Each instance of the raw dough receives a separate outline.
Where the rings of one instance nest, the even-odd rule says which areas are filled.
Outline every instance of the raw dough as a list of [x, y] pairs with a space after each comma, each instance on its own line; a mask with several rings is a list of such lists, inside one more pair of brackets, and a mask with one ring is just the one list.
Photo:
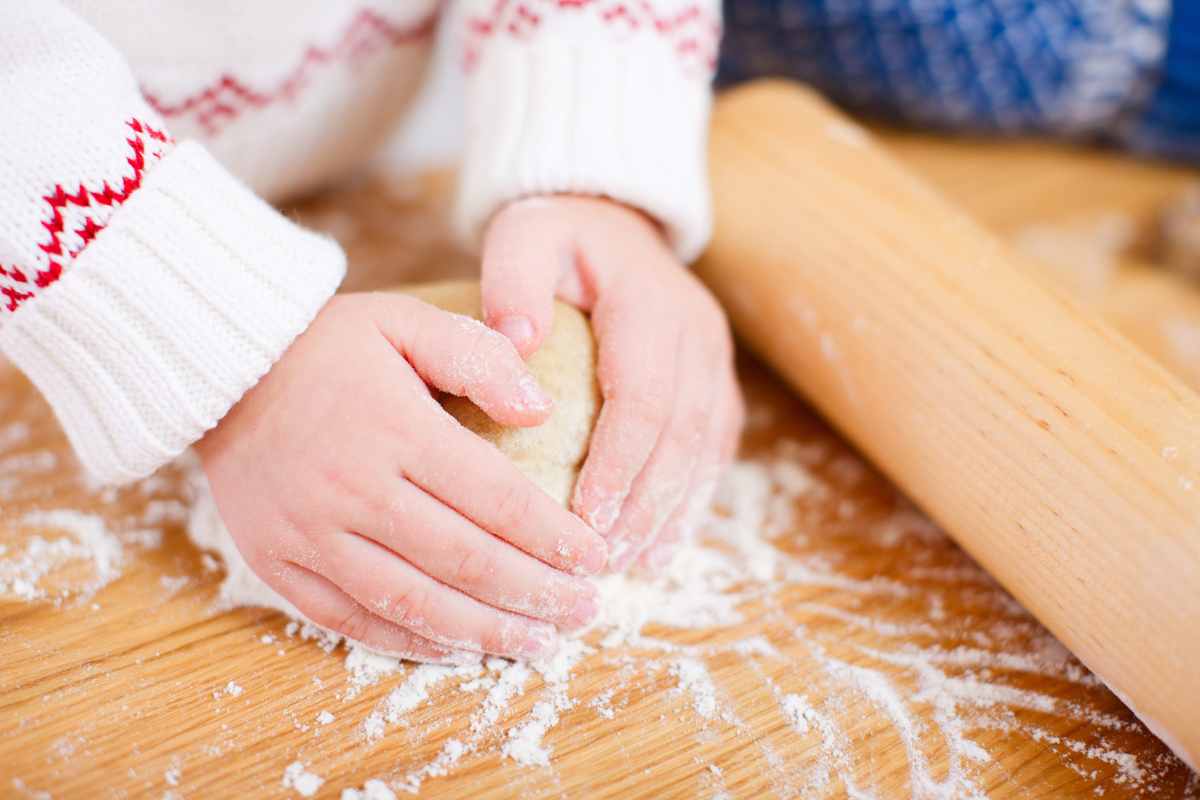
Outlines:
[[[587, 449], [589, 437], [600, 408], [600, 395], [595, 374], [595, 346], [588, 320], [578, 310], [560, 303], [556, 306], [552, 332], [527, 363], [543, 388], [556, 400], [552, 417], [541, 426], [521, 429], [503, 428], [493, 422], [469, 401], [451, 396], [441, 398], [442, 405], [465, 426], [491, 442], [512, 459], [520, 470], [554, 499], [565, 505], [568, 501]], [[198, 547], [217, 552], [224, 561], [227, 576], [221, 587], [222, 601], [233, 606], [263, 606], [278, 609], [293, 617], [307, 621], [294, 606], [268, 586], [248, 567], [222, 522], [201, 469], [195, 464], [191, 470], [195, 501], [188, 525], [189, 536]], [[477, 281], [452, 281], [404, 287], [399, 289], [452, 312], [480, 318], [480, 291]]]
[[[554, 398], [555, 408], [550, 420], [540, 426], [529, 428], [502, 428], [469, 401], [455, 397], [442, 398], [442, 405], [464, 425], [495, 445], [515, 462], [519, 469], [548, 494], [565, 505], [568, 501], [587, 450], [589, 438], [600, 408], [600, 395], [595, 373], [595, 346], [588, 319], [573, 307], [558, 302], [551, 333], [527, 363], [542, 387]], [[479, 284], [473, 281], [448, 281], [407, 287], [401, 290], [446, 310], [479, 319], [481, 304]]]

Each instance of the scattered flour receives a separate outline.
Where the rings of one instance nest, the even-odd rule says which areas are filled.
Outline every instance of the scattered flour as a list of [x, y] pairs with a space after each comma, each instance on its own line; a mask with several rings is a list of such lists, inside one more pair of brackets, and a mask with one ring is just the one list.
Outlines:
[[612, 700], [615, 693], [615, 688], [610, 688], [603, 691], [594, 698], [588, 705], [595, 710], [598, 715], [605, 719], [611, 720], [615, 718], [616, 712], [612, 705]]
[[288, 765], [285, 769], [282, 781], [283, 788], [291, 789], [304, 797], [310, 797], [316, 794], [324, 782], [323, 778], [311, 772], [307, 771], [305, 765], [298, 760]]
[[716, 689], [705, 665], [695, 658], [680, 658], [673, 662], [671, 670], [678, 680], [677, 692], [687, 692], [691, 694], [693, 708], [698, 715], [706, 720], [711, 719], [716, 715], [718, 709], [716, 693]]
[[[830, 459], [829, 448], [783, 440], [770, 455], [736, 463], [720, 484], [697, 547], [685, 548], [657, 581], [611, 576], [599, 580], [602, 615], [582, 639], [564, 639], [554, 657], [525, 665], [495, 658], [464, 666], [406, 664], [347, 642], [348, 700], [365, 686], [392, 679], [399, 682], [365, 718], [360, 728], [367, 742], [380, 739], [448, 687], [470, 694], [482, 693], [463, 735], [444, 741], [436, 756], [403, 776], [344, 791], [344, 798], [373, 798], [367, 791], [419, 793], [424, 781], [453, 772], [465, 756], [493, 746], [501, 757], [528, 767], [553, 767], [554, 753], [546, 739], [576, 702], [571, 696], [571, 673], [581, 660], [621, 647], [619, 676], [588, 703], [604, 720], [618, 717], [617, 691], [638, 676], [665, 670], [674, 683], [668, 694], [683, 698], [701, 725], [743, 726], [715, 680], [710, 658], [731, 653], [755, 670], [775, 694], [779, 715], [791, 733], [817, 741], [819, 755], [809, 763], [794, 765], [765, 743], [760, 746], [772, 783], [785, 793], [819, 796], [841, 791], [853, 798], [873, 798], [844, 716], [847, 698], [857, 694], [897, 736], [908, 758], [911, 795], [934, 799], [981, 796], [974, 772], [992, 756], [968, 733], [992, 728], [1015, 710], [1068, 718], [1118, 730], [1129, 723], [1082, 708], [1069, 708], [1051, 694], [1005, 684], [998, 676], [1029, 674], [1093, 688], [1095, 680], [968, 558], [949, 563], [915, 563], [903, 570], [912, 583], [876, 575], [849, 575], [839, 563], [819, 555], [788, 555], [770, 540], [797, 528], [796, 501], [820, 502], [830, 491], [812, 469]], [[785, 690], [762, 672], [760, 662], [782, 656], [765, 634], [720, 641], [719, 632], [744, 623], [747, 604], [769, 601], [783, 587], [808, 587], [807, 599], [793, 604], [811, 618], [825, 618], [840, 629], [864, 632], [870, 645], [850, 644], [834, 657], [803, 628], [790, 631], [812, 654], [804, 679], [825, 681], [823, 707], [812, 706], [805, 693]], [[940, 546], [944, 535], [911, 508], [899, 502], [894, 512], [855, 534], [872, 546], [901, 553], [910, 542]], [[943, 593], [951, 591], [973, 597], [1004, 616], [988, 628], [972, 630], [972, 643], [947, 647]], [[1153, 777], [1135, 756], [1071, 739], [1076, 745], [1058, 745], [1062, 758], [1087, 758], [1115, 768], [1122, 782], [1152, 787]], [[303, 622], [291, 622], [287, 634], [313, 639], [329, 652], [339, 645], [339, 638]], [[657, 631], [707, 630], [711, 644], [681, 645]], [[529, 710], [507, 723], [514, 700], [529, 691], [534, 680], [541, 684]], [[860, 462], [829, 467], [838, 481], [863, 481]], [[229, 576], [225, 598], [234, 598], [245, 576]], [[929, 740], [940, 741], [944, 760], [934, 767]], [[852, 609], [866, 598], [873, 604], [870, 615]], [[895, 605], [894, 620], [879, 608]]]
[[24, 781], [18, 778], [11, 779], [11, 785], [13, 789], [19, 796], [27, 798], [30, 800], [52, 800], [52, 796], [50, 792], [39, 790], [35, 790], [27, 786]]
[[24, 444], [30, 438], [31, 432], [31, 427], [27, 422], [19, 420], [0, 427], [0, 452], [6, 451], [11, 448]]
[[[805, 541], [796, 501], [819, 505], [830, 493], [822, 475], [847, 484], [863, 480], [864, 466], [848, 457], [835, 464], [835, 450], [824, 443], [784, 441], [763, 456], [736, 463], [720, 485], [697, 546], [684, 549], [662, 577], [652, 583], [621, 576], [600, 580], [602, 616], [583, 638], [564, 639], [553, 657], [529, 664], [494, 658], [463, 665], [410, 664], [370, 651], [297, 619], [286, 624], [285, 636], [310, 640], [328, 653], [345, 643], [347, 682], [338, 697], [348, 703], [367, 687], [387, 681], [392, 687], [359, 724], [364, 740], [374, 743], [399, 726], [402, 735], [429, 734], [443, 719], [417, 729], [416, 713], [450, 690], [473, 697], [465, 731], [444, 741], [430, 760], [341, 792], [343, 800], [394, 800], [396, 793], [418, 793], [425, 781], [453, 772], [469, 754], [491, 752], [526, 767], [554, 767], [554, 748], [548, 739], [578, 701], [572, 695], [572, 675], [582, 660], [594, 657], [618, 669], [587, 705], [606, 721], [619, 718], [623, 690], [647, 675], [669, 681], [667, 696], [680, 698], [704, 731], [726, 724], [745, 731], [721, 685], [719, 666], [731, 657], [748, 666], [774, 694], [783, 732], [810, 741], [813, 755], [796, 765], [766, 741], [757, 745], [773, 786], [791, 795], [871, 797], [872, 770], [852, 742], [858, 721], [845, 715], [865, 703], [873, 716], [894, 731], [907, 755], [911, 795], [934, 798], [978, 796], [975, 771], [992, 758], [970, 731], [1020, 732], [1050, 747], [1075, 770], [1111, 769], [1120, 783], [1153, 792], [1160, 766], [1098, 740], [1055, 736], [1016, 717], [1015, 712], [1073, 719], [1093, 729], [1126, 731], [1132, 723], [1080, 703], [1065, 703], [1049, 692], [1008, 684], [1005, 676], [1031, 675], [1093, 689], [1097, 682], [970, 561], [906, 564], [904, 582], [847, 569], [833, 550], [788, 554], [772, 541], [787, 533], [787, 545]], [[0, 589], [32, 600], [46, 596], [40, 581], [56, 564], [75, 559], [91, 565], [93, 591], [119, 575], [126, 545], [157, 546], [162, 534], [152, 526], [179, 521], [181, 505], [164, 502], [147, 506], [133, 523], [144, 527], [115, 533], [100, 517], [69, 511], [35, 512], [18, 520], [26, 527], [64, 531], [69, 537], [49, 540], [43, 532], [0, 552]], [[899, 502], [889, 517], [848, 527], [862, 544], [900, 558], [915, 543], [941, 546], [942, 533], [912, 509]], [[976, 597], [982, 607], [1003, 610], [1003, 620], [972, 629], [969, 641], [948, 644], [944, 594]], [[782, 591], [804, 591], [787, 604], [848, 639], [846, 643], [792, 626], [774, 605]], [[325, 782], [298, 760], [285, 769], [283, 786], [308, 797]], [[255, 584], [231, 565], [221, 593], [229, 604]], [[783, 640], [798, 671], [793, 677], [770, 678], [763, 666], [779, 658]], [[769, 630], [736, 639], [726, 632], [749, 619], [776, 619]], [[705, 767], [713, 797], [726, 793], [719, 767]], [[705, 630], [698, 644], [683, 644], [671, 631]], [[239, 697], [244, 689], [231, 679], [213, 697]], [[181, 781], [181, 764], [173, 763], [163, 777], [169, 787]], [[335, 714], [324, 709], [315, 715], [318, 727], [334, 723]], [[515, 713], [516, 700], [528, 692], [527, 711]], [[205, 569], [218, 570], [218, 560], [204, 554]], [[177, 579], [165, 576], [162, 587], [177, 591]], [[796, 642], [812, 656], [796, 662]]]
[[172, 595], [177, 593], [187, 586], [190, 582], [190, 577], [186, 575], [174, 576], [164, 575], [160, 577], [160, 584], [167, 593]]
[[581, 660], [589, 649], [581, 641], [575, 640], [564, 643], [555, 655], [546, 660], [533, 662], [534, 668], [540, 673], [546, 686], [542, 699], [537, 702], [526, 720], [510, 730], [501, 750], [501, 755], [524, 765], [550, 766], [550, 748], [542, 743], [544, 735], [559, 722], [560, 713], [572, 707], [573, 703], [568, 696], [568, 685], [572, 667]]
[[383, 735], [388, 725], [400, 722], [404, 717], [429, 699], [431, 688], [452, 677], [477, 677], [483, 670], [477, 666], [452, 667], [443, 665], [421, 664], [412, 667], [403, 683], [389, 693], [380, 706], [367, 717], [363, 724], [363, 732], [368, 741], [374, 741]]
[[[165, 491], [176, 491], [176, 483], [160, 474], [136, 484], [146, 498], [141, 509], [121, 520], [70, 508], [44, 509], [19, 513], [5, 520], [14, 527], [32, 530], [17, 543], [0, 546], [0, 596], [11, 595], [28, 602], [49, 601], [59, 605], [72, 601], [82, 604], [121, 575], [130, 548], [153, 549], [160, 546], [163, 526], [183, 521], [188, 508], [178, 500], [156, 498], [145, 487], [152, 484]], [[28, 441], [33, 433], [30, 424], [19, 420], [0, 427], [0, 499], [10, 499], [15, 491], [48, 472], [62, 469], [57, 454], [49, 450], [14, 452]], [[95, 489], [93, 497], [106, 505], [116, 500], [117, 494], [113, 489]], [[175, 586], [164, 583], [164, 587], [171, 591]], [[86, 482], [80, 477], [82, 488], [88, 488]]]
[[376, 779], [367, 780], [362, 790], [348, 788], [343, 790], [340, 796], [340, 800], [396, 800], [396, 795], [384, 781]]
[[171, 764], [164, 773], [163, 779], [168, 786], [175, 787], [179, 785], [182, 775], [182, 764], [178, 756], [171, 758]]
[[808, 704], [800, 694], [786, 694], [780, 698], [780, 707], [787, 722], [797, 733], [804, 734], [809, 733], [809, 716], [812, 712]]
[[0, 458], [0, 475], [10, 475], [16, 473], [45, 473], [54, 470], [58, 464], [58, 457], [51, 451], [34, 451], [26, 453], [20, 453]]
[[30, 512], [16, 520], [22, 527], [65, 532], [72, 538], [47, 539], [35, 534], [26, 540], [24, 549], [13, 557], [0, 560], [0, 592], [10, 593], [27, 602], [49, 598], [52, 592], [40, 584], [44, 578], [70, 562], [81, 562], [90, 565], [92, 577], [78, 585], [61, 589], [54, 596], [60, 602], [70, 597], [87, 600], [120, 575], [125, 556], [122, 542], [102, 517], [73, 510], [60, 509]]

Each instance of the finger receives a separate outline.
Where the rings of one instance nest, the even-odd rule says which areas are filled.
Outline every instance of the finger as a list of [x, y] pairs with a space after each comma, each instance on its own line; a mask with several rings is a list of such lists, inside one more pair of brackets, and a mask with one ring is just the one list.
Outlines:
[[667, 426], [660, 437], [644, 470], [639, 474], [617, 521], [608, 537], [610, 571], [624, 571], [659, 537], [664, 526], [685, 499], [698, 461], [708, 457], [716, 404], [724, 387], [710, 382], [711, 349], [702, 342], [684, 339], [677, 361], [679, 365], [676, 377], [676, 405]]
[[529, 426], [544, 422], [552, 410], [553, 400], [542, 390], [514, 347], [505, 337], [470, 317], [447, 312], [413, 298], [392, 294], [380, 294], [375, 296], [374, 317], [381, 332], [427, 384], [447, 393], [468, 398], [500, 425]]
[[730, 380], [730, 389], [719, 392], [720, 401], [712, 416], [703, 451], [697, 461], [686, 496], [664, 526], [658, 538], [638, 557], [638, 567], [652, 574], [658, 574], [667, 566], [681, 547], [692, 540], [710, 506], [720, 474], [725, 463], [730, 429], [739, 429], [740, 397], [735, 381]]
[[674, 407], [677, 354], [684, 333], [665, 316], [650, 312], [630, 319], [630, 309], [642, 304], [635, 299], [611, 294], [598, 303], [593, 314], [593, 324], [599, 345], [597, 371], [604, 402], [592, 436], [588, 455], [578, 479], [572, 502], [572, 508], [602, 536], [611, 532], [636, 479], [648, 461], [659, 438], [669, 422]]
[[578, 628], [592, 621], [598, 611], [597, 588], [586, 579], [570, 577], [490, 534], [413, 483], [392, 479], [377, 492], [389, 502], [364, 504], [348, 521], [354, 530], [370, 531], [370, 538], [394, 552], [429, 576], [490, 606], [546, 621], [567, 629]]
[[299, 565], [283, 562], [274, 571], [273, 587], [306, 617], [317, 625], [359, 642], [376, 651], [397, 657], [426, 662], [460, 662], [478, 659], [478, 655], [452, 649], [434, 643], [370, 612], [327, 579]]
[[331, 579], [345, 592], [376, 615], [420, 636], [446, 647], [487, 653], [512, 658], [528, 658], [545, 654], [556, 640], [556, 629], [551, 625], [490, 607], [433, 579], [393, 552], [358, 534], [346, 533], [331, 537], [323, 551]]
[[569, 239], [547, 228], [547, 216], [539, 207], [542, 201], [528, 200], [509, 205], [492, 220], [485, 235], [481, 271], [482, 302], [484, 319], [490, 327], [506, 336], [526, 358], [538, 349], [552, 327], [555, 295], [558, 283], [571, 268], [572, 248]]
[[[428, 433], [418, 441], [405, 441], [413, 450], [400, 456], [399, 463], [406, 465], [404, 477], [485, 531], [554, 568], [576, 574], [593, 574], [601, 570], [607, 561], [607, 544], [580, 519], [555, 501], [520, 472], [515, 465], [494, 446], [467, 430], [440, 408], [436, 408], [419, 422]], [[445, 452], [457, 453], [455, 462], [446, 464]]]
[[682, 548], [693, 541], [711, 504], [716, 487], [716, 480], [708, 480], [692, 487], [687, 497], [664, 527], [658, 539], [644, 552], [638, 557], [638, 567], [652, 576], [661, 574], [674, 559]]

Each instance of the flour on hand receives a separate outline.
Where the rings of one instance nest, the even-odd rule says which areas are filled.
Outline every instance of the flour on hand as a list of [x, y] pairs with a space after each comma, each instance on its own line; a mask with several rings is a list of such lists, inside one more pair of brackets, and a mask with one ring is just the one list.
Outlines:
[[[600, 408], [600, 394], [595, 374], [595, 345], [587, 318], [577, 310], [560, 302], [556, 307], [552, 330], [536, 353], [528, 361], [529, 369], [540, 385], [555, 401], [554, 412], [545, 424], [527, 428], [506, 428], [497, 424], [467, 399], [449, 396], [440, 400], [445, 408], [465, 426], [496, 446], [535, 484], [564, 506], [568, 501], [587, 451], [588, 441]], [[264, 582], [248, 565], [224, 525], [202, 470], [194, 458], [188, 459], [188, 471], [194, 503], [188, 526], [189, 538], [201, 549], [217, 553], [224, 563], [227, 575], [221, 587], [221, 599], [226, 606], [258, 606], [276, 609], [296, 619], [312, 624], [294, 605]], [[477, 324], [482, 301], [478, 282], [450, 281], [402, 288], [404, 292], [463, 317], [465, 324]]]

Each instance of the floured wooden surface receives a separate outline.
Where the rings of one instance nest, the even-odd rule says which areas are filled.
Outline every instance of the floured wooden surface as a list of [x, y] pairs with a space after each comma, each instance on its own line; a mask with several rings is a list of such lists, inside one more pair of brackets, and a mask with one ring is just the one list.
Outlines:
[[[1033, 620], [800, 403], [754, 365], [743, 365], [752, 411], [744, 451], [709, 523], [709, 546], [676, 570], [687, 589], [664, 587], [644, 594], [653, 624], [640, 627], [628, 602], [612, 627], [589, 638], [592, 650], [533, 671], [501, 663], [458, 674], [351, 659], [341, 649], [328, 653], [276, 614], [212, 609], [220, 571], [183, 541], [178, 475], [170, 471], [112, 497], [88, 489], [37, 394], [10, 369], [0, 377], [0, 701], [0, 796], [295, 796], [309, 790], [331, 798], [374, 779], [429, 796], [842, 797], [1200, 797], [1200, 783]], [[450, 251], [433, 212], [393, 219], [414, 206], [366, 186], [308, 205], [303, 216], [344, 238], [357, 268], [351, 286], [377, 286], [469, 270], [470, 262]], [[1008, 209], [1000, 227], [1014, 234], [1018, 195], [1029, 225], [1055, 223], [1072, 196], [1090, 198], [1086, 182], [1042, 186], [1031, 200], [1027, 186], [988, 181], [975, 171], [971, 192], [988, 185], [990, 204]], [[958, 146], [913, 154], [936, 177], [973, 154]], [[1143, 198], [1177, 178], [1154, 170], [1127, 178], [1129, 197]], [[1008, 163], [988, 150], [998, 178], [1045, 152], [1014, 150]], [[1108, 168], [1099, 160], [1080, 173], [1090, 177]], [[1067, 176], [1076, 160], [1055, 156]], [[60, 568], [37, 574], [59, 556]]]

